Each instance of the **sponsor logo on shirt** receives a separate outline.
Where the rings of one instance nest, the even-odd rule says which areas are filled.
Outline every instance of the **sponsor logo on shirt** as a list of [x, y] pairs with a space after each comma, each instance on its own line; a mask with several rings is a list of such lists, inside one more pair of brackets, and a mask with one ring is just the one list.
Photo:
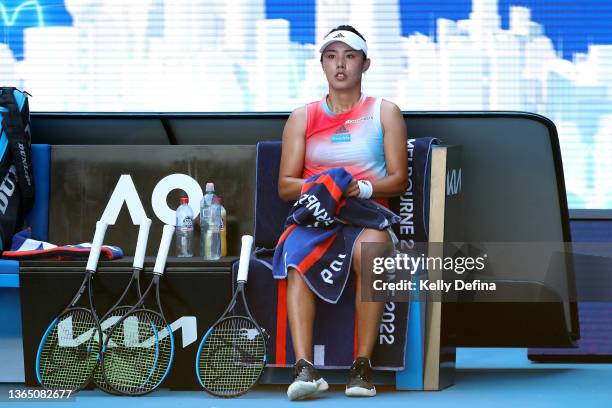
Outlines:
[[351, 140], [351, 134], [350, 134], [348, 129], [343, 125], [341, 125], [334, 133], [331, 138], [331, 142], [334, 143], [350, 142]]
[[331, 142], [334, 143], [350, 142], [351, 140], [351, 135], [348, 133], [344, 134], [334, 134], [331, 139]]
[[341, 125], [334, 133], [336, 134], [349, 133], [348, 129], [343, 125]]
[[373, 116], [366, 116], [368, 117], [364, 117], [357, 119], [350, 119], [345, 121], [344, 123], [346, 124], [350, 124], [357, 123], [369, 120], [373, 120]]

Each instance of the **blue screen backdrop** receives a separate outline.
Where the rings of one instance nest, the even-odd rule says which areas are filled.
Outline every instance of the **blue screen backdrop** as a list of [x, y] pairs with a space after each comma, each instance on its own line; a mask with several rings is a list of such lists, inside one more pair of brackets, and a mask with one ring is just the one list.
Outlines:
[[[545, 115], [554, 121], [559, 132], [570, 208], [612, 208], [612, 26], [612, 2], [600, 0], [446, 0], [437, 2], [409, 0], [139, 0], [122, 2], [99, 0], [0, 0], [0, 83], [21, 87], [33, 94], [31, 105], [33, 111], [138, 112], [240, 112], [287, 111], [323, 96], [327, 89], [315, 43], [334, 26], [345, 22], [354, 25], [367, 38], [373, 63], [364, 80], [364, 92], [392, 100], [403, 110], [477, 110], [528, 111]], [[189, 90], [173, 100], [157, 96], [176, 90]]]

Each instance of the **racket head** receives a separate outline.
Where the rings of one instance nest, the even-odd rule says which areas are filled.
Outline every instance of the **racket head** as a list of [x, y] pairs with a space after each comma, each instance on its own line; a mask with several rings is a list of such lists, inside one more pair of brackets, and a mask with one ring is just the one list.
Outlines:
[[[124, 316], [132, 310], [132, 306], [119, 306], [121, 307], [116, 307], [111, 310], [105, 315], [100, 323], [103, 341], [106, 341], [114, 325]], [[94, 382], [97, 387], [108, 393], [117, 395], [118, 393], [111, 388], [106, 381], [103, 373], [101, 361], [99, 361], [94, 370], [93, 377]]]
[[257, 382], [266, 363], [266, 344], [264, 333], [254, 320], [243, 316], [229, 316], [221, 319], [210, 328], [202, 340], [199, 346], [196, 359], [196, 372], [198, 380], [203, 388], [209, 393], [215, 396], [227, 398], [240, 396], [252, 388]]
[[114, 392], [126, 395], [141, 395], [151, 392], [161, 384], [167, 375], [172, 364], [174, 353], [174, 339], [172, 331], [164, 318], [160, 313], [147, 309], [140, 308], [129, 312], [112, 327], [105, 341], [101, 358], [101, 370], [106, 384]]
[[[137, 297], [137, 301], [142, 298], [142, 295], [140, 285], [140, 278], [141, 268], [138, 266], [134, 266], [131, 278], [118, 300], [112, 308], [107, 311], [105, 315], [101, 319], [100, 324], [101, 328], [103, 345], [111, 331], [113, 326], [124, 316], [137, 307], [134, 305], [121, 305], [128, 293], [131, 287], [134, 286]], [[118, 395], [107, 383], [103, 375], [101, 362], [99, 362], [94, 370], [93, 377], [94, 382], [97, 387], [108, 393]]]
[[36, 362], [36, 374], [38, 382], [46, 389], [78, 390], [87, 385], [96, 366], [102, 342], [101, 331], [97, 317], [88, 309], [81, 307], [74, 307], [68, 309], [50, 323], [41, 340], [37, 351]]

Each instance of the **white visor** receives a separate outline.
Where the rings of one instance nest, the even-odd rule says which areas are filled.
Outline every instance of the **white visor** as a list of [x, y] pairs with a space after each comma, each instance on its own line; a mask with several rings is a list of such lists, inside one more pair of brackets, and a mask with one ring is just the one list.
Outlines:
[[353, 49], [359, 51], [363, 51], [367, 57], [368, 50], [366, 42], [360, 37], [353, 32], [344, 30], [332, 32], [326, 36], [320, 46], [319, 51], [322, 53], [328, 45], [334, 42], [339, 41], [345, 43]]

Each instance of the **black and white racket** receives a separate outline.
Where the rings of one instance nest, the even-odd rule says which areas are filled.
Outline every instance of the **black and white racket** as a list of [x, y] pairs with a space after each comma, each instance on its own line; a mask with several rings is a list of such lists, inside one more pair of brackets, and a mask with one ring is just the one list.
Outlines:
[[[86, 268], [85, 276], [79, 289], [65, 309], [50, 324], [43, 335], [38, 348], [36, 359], [36, 373], [38, 382], [45, 388], [77, 391], [88, 384], [97, 362], [102, 342], [100, 325], [94, 306], [92, 280], [96, 270], [102, 245], [107, 227], [106, 223], [98, 221]], [[88, 301], [85, 306], [77, 306], [83, 294], [87, 289]]]
[[[126, 301], [130, 290], [133, 285], [136, 295], [136, 301], [142, 297], [140, 285], [140, 274], [143, 268], [149, 233], [152, 221], [148, 218], [144, 218], [141, 222], [138, 235], [133, 262], [133, 273], [128, 283], [123, 292], [117, 301], [106, 313], [100, 320], [103, 341], [105, 341], [112, 327], [125, 315], [131, 310], [134, 303], [128, 305]], [[96, 386], [105, 391], [113, 394], [117, 394], [106, 382], [102, 369], [102, 365], [98, 364], [95, 369], [93, 378]], [[121, 369], [120, 365], [117, 369]]]
[[[172, 332], [164, 316], [160, 299], [159, 282], [164, 270], [175, 227], [170, 225], [164, 225], [162, 237], [154, 268], [152, 281], [136, 304], [131, 308], [129, 312], [119, 319], [111, 329], [104, 343], [101, 359], [102, 371], [107, 384], [115, 392], [126, 395], [141, 395], [151, 392], [162, 383], [170, 369], [174, 353], [174, 340]], [[149, 294], [155, 293], [157, 311], [147, 308], [145, 301]]]
[[[244, 293], [244, 286], [247, 280], [250, 255], [254, 237], [246, 235], [242, 237], [242, 242], [237, 279], [237, 286], [231, 301], [221, 317], [206, 333], [199, 346], [196, 359], [196, 372], [199, 382], [206, 391], [213, 395], [221, 397], [234, 397], [244, 394], [256, 384], [266, 363], [266, 342], [265, 333], [253, 318], [249, 310]], [[246, 315], [239, 315], [236, 308], [238, 296], [241, 297]]]

